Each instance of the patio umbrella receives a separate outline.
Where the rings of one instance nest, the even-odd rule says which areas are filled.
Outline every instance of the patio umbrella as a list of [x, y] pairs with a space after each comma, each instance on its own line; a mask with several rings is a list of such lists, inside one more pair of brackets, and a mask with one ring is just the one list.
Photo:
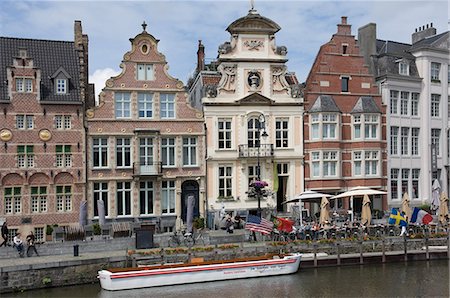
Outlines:
[[361, 223], [366, 226], [367, 226], [371, 224], [371, 211], [370, 204], [371, 202], [368, 195], [364, 195], [363, 202], [361, 218]]
[[449, 214], [448, 203], [449, 199], [445, 193], [443, 192], [442, 191], [440, 199], [439, 216], [439, 221], [440, 221], [442, 225], [446, 225], [448, 220]]
[[323, 198], [322, 196], [321, 205], [320, 218], [319, 223], [322, 224], [329, 220], [329, 203], [328, 199], [324, 196]]
[[412, 210], [410, 206], [410, 200], [409, 196], [407, 192], [405, 192], [402, 199], [401, 206], [401, 211], [404, 212], [407, 217], [408, 221], [410, 221], [411, 220]]
[[[323, 197], [324, 197], [328, 198], [333, 196], [332, 195], [321, 193], [315, 191], [309, 190], [303, 192], [291, 199], [284, 201], [282, 204], [302, 202], [318, 202], [318, 204]], [[303, 220], [301, 207], [300, 209], [300, 225], [303, 226]]]
[[99, 221], [99, 225], [101, 226], [105, 225], [105, 205], [103, 199], [98, 199], [97, 202], [97, 206]]
[[87, 223], [87, 202], [88, 201], [84, 200], [80, 202], [79, 223], [80, 226], [85, 226]]
[[188, 195], [187, 198], [187, 209], [186, 213], [187, 229], [188, 232], [192, 233], [193, 229], [193, 223], [194, 207], [195, 203], [194, 196], [192, 195]]
[[439, 182], [436, 178], [433, 183], [432, 189], [431, 204], [431, 210], [437, 210], [439, 207], [439, 202], [441, 187]]

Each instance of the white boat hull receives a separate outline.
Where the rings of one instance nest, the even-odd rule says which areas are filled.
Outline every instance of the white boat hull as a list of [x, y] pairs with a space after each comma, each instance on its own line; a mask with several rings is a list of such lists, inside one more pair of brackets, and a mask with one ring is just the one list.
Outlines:
[[158, 269], [140, 270], [120, 272], [111, 272], [107, 270], [102, 270], [98, 272], [98, 276], [102, 288], [106, 290], [120, 290], [173, 285], [190, 283], [214, 281], [245, 278], [289, 274], [297, 272], [300, 264], [300, 254], [293, 254], [277, 259], [272, 259], [219, 264], [199, 265], [183, 267]]

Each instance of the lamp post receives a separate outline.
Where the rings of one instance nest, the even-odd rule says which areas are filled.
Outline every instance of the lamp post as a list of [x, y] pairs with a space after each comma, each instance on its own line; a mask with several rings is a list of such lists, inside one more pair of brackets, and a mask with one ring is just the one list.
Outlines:
[[[267, 137], [268, 135], [265, 128], [265, 118], [264, 114], [260, 114], [258, 118], [258, 127], [257, 125], [258, 130], [257, 139], [257, 180], [261, 182], [260, 167], [260, 157], [261, 137], [261, 130], [263, 130], [262, 138], [263, 137]], [[256, 193], [258, 202], [258, 206], [257, 213], [260, 218], [261, 216], [261, 188], [259, 187], [257, 188], [256, 189]]]

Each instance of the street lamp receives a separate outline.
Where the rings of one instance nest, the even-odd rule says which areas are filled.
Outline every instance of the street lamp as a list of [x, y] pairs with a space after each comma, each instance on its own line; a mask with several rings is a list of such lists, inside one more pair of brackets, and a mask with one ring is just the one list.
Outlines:
[[[258, 128], [257, 140], [257, 180], [261, 182], [260, 167], [260, 154], [261, 140], [261, 136], [266, 138], [268, 135], [265, 128], [265, 118], [264, 114], [260, 114], [258, 118], [258, 123], [257, 130]], [[259, 188], [256, 188], [256, 193], [258, 202], [258, 206], [257, 213], [260, 218], [261, 216], [261, 188], [257, 187]], [[261, 135], [261, 130], [263, 130], [263, 134]]]

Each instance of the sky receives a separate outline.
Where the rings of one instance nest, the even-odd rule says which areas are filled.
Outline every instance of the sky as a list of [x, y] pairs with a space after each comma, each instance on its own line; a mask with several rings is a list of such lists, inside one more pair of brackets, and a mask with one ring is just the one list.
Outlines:
[[[63, 0], [43, 1], [1, 0], [0, 5], [0, 36], [9, 37], [74, 41], [73, 30], [74, 20], [82, 20], [83, 32], [89, 36], [89, 62], [90, 82], [95, 84], [96, 94], [100, 92], [108, 78], [120, 73], [120, 64], [125, 53], [131, 49], [130, 39], [143, 31], [141, 25], [144, 20], [148, 24], [147, 31], [159, 40], [158, 50], [164, 54], [169, 65], [169, 74], [186, 83], [196, 67], [196, 55], [199, 39], [205, 46], [206, 62], [216, 59], [219, 45], [231, 39], [226, 29], [234, 20], [247, 15], [252, 1], [234, 0], [222, 1], [202, 0], [190, 1], [172, 0], [158, 1], [154, 0], [138, 1], [69, 1]], [[372, 22], [377, 24], [377, 38], [409, 43], [415, 28], [432, 23], [437, 30], [438, 34], [448, 30], [450, 10], [448, 0], [416, 1], [412, 0], [386, 1], [380, 0], [368, 1], [334, 1], [314, 0], [280, 1], [254, 0], [254, 5], [259, 14], [271, 19], [280, 25], [281, 29], [276, 35], [277, 46], [288, 46], [288, 70], [296, 73], [300, 82], [305, 80], [321, 45], [327, 42], [336, 31], [342, 16], [348, 16], [348, 23], [352, 25], [352, 32], [356, 37], [358, 28]]]

